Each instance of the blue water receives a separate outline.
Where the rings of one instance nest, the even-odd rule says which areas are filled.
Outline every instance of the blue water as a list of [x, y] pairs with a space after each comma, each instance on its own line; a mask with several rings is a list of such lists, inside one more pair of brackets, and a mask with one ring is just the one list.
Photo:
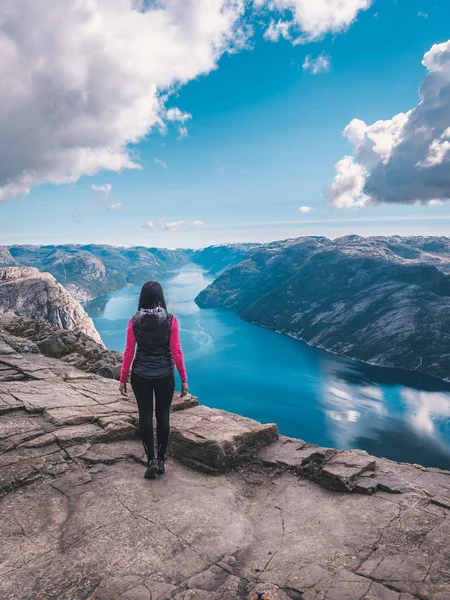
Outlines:
[[[325, 446], [341, 448], [361, 448], [372, 454], [397, 460], [450, 469], [450, 384], [412, 372], [374, 367], [339, 357], [311, 347], [302, 342], [241, 320], [232, 311], [198, 308], [194, 301], [195, 296], [210, 283], [211, 279], [197, 265], [187, 265], [181, 273], [160, 280], [164, 287], [168, 309], [178, 317], [191, 392], [199, 397], [202, 404], [235, 412], [262, 422], [276, 422], [281, 433]], [[127, 322], [136, 310], [140, 287], [128, 287], [93, 301], [86, 307], [105, 343], [111, 349], [124, 351]]]

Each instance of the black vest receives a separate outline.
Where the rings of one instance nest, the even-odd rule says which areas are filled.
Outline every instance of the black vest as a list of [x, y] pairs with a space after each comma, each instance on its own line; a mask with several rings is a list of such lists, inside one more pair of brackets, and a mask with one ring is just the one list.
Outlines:
[[156, 378], [165, 377], [174, 371], [174, 365], [170, 347], [170, 335], [173, 316], [162, 308], [150, 310], [141, 310], [136, 313], [132, 319], [132, 323], [137, 345], [137, 349], [134, 360], [132, 369], [137, 375], [148, 378]]

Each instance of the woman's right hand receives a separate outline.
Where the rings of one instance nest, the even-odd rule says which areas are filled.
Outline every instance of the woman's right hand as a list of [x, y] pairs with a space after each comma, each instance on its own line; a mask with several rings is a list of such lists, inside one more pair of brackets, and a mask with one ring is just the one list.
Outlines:
[[120, 393], [124, 396], [127, 395], [127, 384], [124, 382], [120, 382], [119, 389]]
[[182, 382], [182, 390], [180, 396], [181, 397], [185, 397], [188, 393], [189, 391], [188, 386], [188, 382]]

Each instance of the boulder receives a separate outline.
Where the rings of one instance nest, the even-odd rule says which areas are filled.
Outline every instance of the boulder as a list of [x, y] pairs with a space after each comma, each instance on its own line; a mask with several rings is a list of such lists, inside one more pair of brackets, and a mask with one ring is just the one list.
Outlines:
[[213, 409], [203, 406], [197, 406], [186, 411], [176, 412], [172, 415], [172, 430], [169, 450], [171, 455], [190, 467], [209, 473], [219, 473], [224, 472], [242, 463], [252, 457], [262, 448], [275, 441], [278, 437], [278, 431], [275, 424], [269, 424], [263, 425], [250, 419], [221, 410]]
[[349, 451], [339, 451], [335, 453], [326, 461], [321, 470], [320, 475], [320, 484], [329, 489], [341, 491], [354, 491], [356, 480], [368, 471], [374, 472], [376, 464], [374, 457], [369, 456], [367, 452], [360, 450], [351, 450]]

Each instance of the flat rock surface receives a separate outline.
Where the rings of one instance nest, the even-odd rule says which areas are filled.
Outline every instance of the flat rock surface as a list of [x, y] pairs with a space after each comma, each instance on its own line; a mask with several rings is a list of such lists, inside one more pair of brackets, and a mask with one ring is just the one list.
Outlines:
[[[15, 356], [17, 364], [23, 359], [22, 380], [0, 381], [0, 598], [8, 600], [236, 600], [442, 600], [450, 599], [450, 473], [374, 458], [361, 451], [336, 451], [277, 435], [276, 427], [197, 405], [197, 399], [174, 397], [173, 429], [166, 475], [151, 481], [144, 479], [145, 459], [140, 442], [136, 438], [137, 410], [131, 391], [126, 399], [118, 394], [117, 383], [94, 375], [78, 377], [74, 368], [30, 352]], [[36, 365], [42, 377], [34, 378]]]

